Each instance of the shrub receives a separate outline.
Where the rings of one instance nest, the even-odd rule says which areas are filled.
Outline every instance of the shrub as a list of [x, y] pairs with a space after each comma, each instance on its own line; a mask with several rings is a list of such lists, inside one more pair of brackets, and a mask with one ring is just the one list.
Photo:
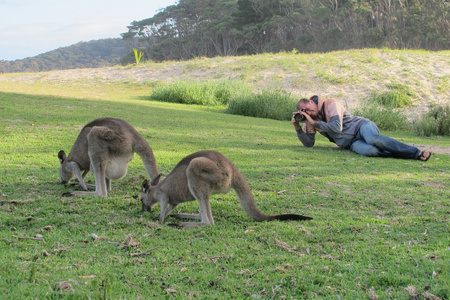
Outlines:
[[389, 89], [388, 91], [380, 93], [373, 92], [371, 96], [370, 102], [379, 104], [386, 107], [399, 108], [407, 106], [412, 104], [412, 97], [417, 97], [413, 90], [409, 87], [404, 85], [392, 83], [386, 85]]
[[248, 96], [242, 96], [234, 98], [230, 101], [226, 112], [228, 113], [240, 115], [279, 120], [290, 120], [292, 116], [292, 112], [296, 110], [296, 106], [297, 100], [291, 97], [289, 93], [279, 90], [263, 90], [261, 93]]
[[450, 135], [450, 105], [442, 106], [430, 107], [429, 111], [421, 116], [417, 121], [413, 122], [413, 128], [416, 133], [420, 136], [430, 136], [434, 134], [439, 135]]
[[241, 94], [250, 94], [251, 90], [249, 86], [242, 81], [234, 80], [212, 81], [195, 81], [186, 80], [169, 83], [165, 83], [154, 88], [150, 98], [161, 101], [189, 104], [210, 105], [226, 105], [234, 97]]
[[367, 105], [357, 110], [353, 114], [364, 117], [371, 120], [377, 125], [379, 129], [391, 131], [396, 130], [410, 130], [411, 126], [410, 122], [408, 122], [407, 118], [401, 111], [395, 110], [391, 107], [381, 107], [377, 105], [371, 104], [373, 105]]

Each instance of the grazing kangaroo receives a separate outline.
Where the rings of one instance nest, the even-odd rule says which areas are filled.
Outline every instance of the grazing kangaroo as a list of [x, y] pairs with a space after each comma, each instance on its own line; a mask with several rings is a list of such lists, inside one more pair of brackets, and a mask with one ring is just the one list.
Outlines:
[[210, 195], [220, 193], [228, 193], [232, 187], [236, 192], [241, 204], [248, 215], [256, 221], [287, 220], [310, 220], [313, 218], [294, 214], [288, 214], [272, 216], [266, 215], [258, 209], [251, 191], [246, 181], [243, 176], [234, 164], [222, 154], [216, 151], [200, 151], [183, 158], [168, 176], [164, 180], [160, 181], [160, 174], [151, 183], [146, 179], [142, 184], [142, 189], [141, 198], [143, 211], [150, 211], [155, 204], [159, 203], [161, 208], [159, 219], [161, 223], [177, 205], [184, 202], [197, 200], [200, 210], [199, 215], [185, 214], [176, 214], [172, 217], [181, 218], [201, 219], [201, 222], [186, 222], [178, 224], [169, 224], [183, 228], [190, 228], [202, 225], [213, 225], [214, 223], [210, 205]]
[[[74, 191], [63, 195], [92, 195], [96, 196], [107, 197], [107, 190], [111, 190], [111, 180], [116, 180], [125, 176], [127, 172], [127, 168], [128, 164], [133, 158], [135, 152], [141, 157], [146, 170], [150, 178], [154, 178], [159, 174], [154, 155], [151, 148], [143, 137], [129, 124], [123, 120], [112, 118], [99, 118], [89, 123], [83, 127], [74, 144], [71, 151], [67, 157], [63, 149], [57, 154], [60, 161], [60, 171], [61, 183], [66, 183], [75, 175], [84, 191]], [[95, 175], [95, 186], [85, 184], [84, 178], [90, 169]], [[87, 192], [88, 189], [95, 189], [95, 192]], [[80, 171], [84, 171], [82, 175]]]

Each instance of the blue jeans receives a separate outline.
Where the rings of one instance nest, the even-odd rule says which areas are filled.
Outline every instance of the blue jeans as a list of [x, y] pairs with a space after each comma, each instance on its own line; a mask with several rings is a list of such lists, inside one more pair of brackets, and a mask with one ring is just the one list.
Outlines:
[[350, 150], [364, 156], [375, 157], [390, 157], [408, 159], [416, 159], [420, 151], [418, 148], [402, 143], [394, 139], [381, 135], [375, 123], [369, 121], [362, 124], [354, 140], [350, 147]]

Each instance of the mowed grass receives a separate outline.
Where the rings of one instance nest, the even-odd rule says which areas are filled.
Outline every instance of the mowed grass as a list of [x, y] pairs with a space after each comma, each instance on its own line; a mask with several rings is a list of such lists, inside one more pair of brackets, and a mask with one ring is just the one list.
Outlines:
[[[143, 84], [116, 84], [68, 85], [63, 88], [47, 83], [28, 84], [10, 81], [0, 88], [0, 243], [0, 291], [2, 299], [147, 299], [151, 298], [182, 299], [240, 299], [245, 298], [310, 299], [408, 299], [414, 296], [424, 299], [450, 298], [449, 264], [450, 258], [449, 240], [450, 156], [436, 153], [428, 162], [363, 157], [336, 147], [318, 135], [316, 147], [310, 149], [301, 147], [290, 122], [261, 119], [225, 114], [220, 109], [159, 102], [148, 100], [151, 88]], [[221, 151], [235, 163], [244, 175], [253, 191], [259, 208], [268, 214], [297, 213], [313, 217], [313, 222], [255, 222], [244, 213], [234, 193], [213, 196], [211, 203], [216, 226], [179, 230], [157, 223], [158, 207], [153, 213], [142, 212], [139, 201], [134, 198], [146, 173], [138, 156], [130, 163], [127, 177], [114, 183], [107, 199], [91, 197], [61, 197], [63, 193], [78, 187], [59, 185], [57, 152], [62, 149], [70, 150], [82, 126], [93, 119], [106, 116], [125, 119], [143, 135], [153, 149], [161, 172], [167, 175], [181, 158], [195, 151], [209, 149]], [[421, 139], [404, 133], [389, 132], [388, 135], [406, 142], [450, 147], [450, 138]], [[199, 206], [194, 202], [180, 205], [176, 211], [196, 212]]]

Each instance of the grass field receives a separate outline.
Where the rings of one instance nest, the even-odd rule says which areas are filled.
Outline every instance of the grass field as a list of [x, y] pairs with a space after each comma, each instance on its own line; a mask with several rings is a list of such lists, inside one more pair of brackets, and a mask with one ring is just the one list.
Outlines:
[[[428, 162], [364, 157], [336, 147], [320, 136], [314, 148], [301, 148], [290, 122], [285, 122], [224, 114], [219, 107], [210, 108], [158, 102], [147, 99], [152, 88], [145, 84], [109, 83], [55, 85], [51, 83], [2, 82], [0, 90], [0, 294], [2, 299], [148, 299], [154, 297], [172, 299], [240, 299], [244, 298], [281, 299], [450, 299], [450, 248], [449, 242], [450, 154], [434, 154]], [[61, 197], [64, 192], [75, 190], [76, 186], [59, 184], [57, 152], [62, 149], [69, 152], [83, 124], [102, 116], [124, 118], [143, 135], [154, 151], [160, 171], [166, 175], [184, 155], [200, 150], [211, 149], [221, 151], [235, 163], [248, 181], [260, 209], [267, 214], [297, 213], [313, 217], [313, 222], [255, 222], [244, 213], [234, 193], [214, 196], [211, 203], [216, 226], [181, 230], [157, 223], [158, 207], [153, 213], [142, 212], [140, 202], [134, 198], [146, 173], [138, 156], [130, 163], [127, 177], [114, 183], [107, 199], [91, 197]], [[450, 147], [450, 137], [420, 138], [400, 132], [388, 132], [387, 135], [409, 143]], [[196, 212], [198, 205], [194, 202], [178, 206], [177, 211]], [[169, 218], [166, 222], [179, 222]], [[93, 182], [92, 174], [87, 178]]]

